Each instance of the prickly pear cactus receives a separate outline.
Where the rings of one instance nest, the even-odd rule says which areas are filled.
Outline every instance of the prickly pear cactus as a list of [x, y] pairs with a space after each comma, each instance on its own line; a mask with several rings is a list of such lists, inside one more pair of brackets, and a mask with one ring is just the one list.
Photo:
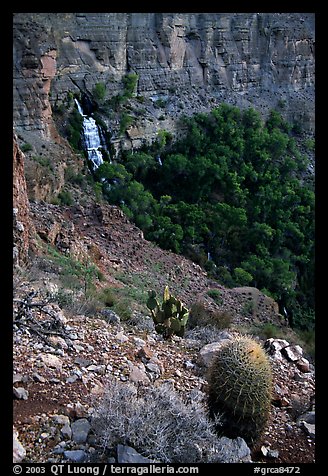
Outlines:
[[163, 293], [163, 298], [161, 306], [156, 298], [156, 292], [152, 290], [148, 292], [147, 306], [151, 312], [152, 317], [154, 322], [156, 331], [161, 334], [166, 338], [168, 338], [174, 334], [183, 337], [189, 315], [189, 311], [180, 300], [170, 294], [168, 286], [166, 286]]
[[210, 412], [213, 417], [220, 415], [220, 424], [217, 431], [231, 438], [242, 436], [249, 445], [254, 444], [261, 435], [269, 417], [272, 391], [272, 375], [270, 363], [262, 347], [254, 340], [245, 336], [239, 336], [222, 347], [215, 358], [209, 371], [209, 404]]

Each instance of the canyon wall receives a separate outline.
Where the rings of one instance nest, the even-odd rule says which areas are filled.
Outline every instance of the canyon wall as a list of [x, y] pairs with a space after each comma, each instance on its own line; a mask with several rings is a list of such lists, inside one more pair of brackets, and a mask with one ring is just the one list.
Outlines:
[[[107, 100], [123, 91], [123, 78], [129, 72], [138, 73], [137, 96], [146, 102], [142, 112], [138, 113], [125, 139], [138, 144], [143, 137], [151, 140], [161, 127], [174, 133], [179, 115], [208, 110], [225, 101], [239, 107], [256, 107], [266, 115], [271, 108], [278, 106], [288, 120], [299, 123], [309, 133], [314, 133], [315, 35], [314, 14], [306, 13], [92, 13], [18, 13], [14, 15], [14, 97], [13, 110], [14, 126], [25, 140], [29, 133], [36, 131], [43, 141], [62, 143], [53, 119], [53, 111], [65, 103], [68, 93], [80, 92], [91, 97], [96, 83], [105, 83]], [[163, 100], [166, 108], [147, 116], [147, 101], [153, 103]], [[109, 128], [116, 126], [106, 119]]]

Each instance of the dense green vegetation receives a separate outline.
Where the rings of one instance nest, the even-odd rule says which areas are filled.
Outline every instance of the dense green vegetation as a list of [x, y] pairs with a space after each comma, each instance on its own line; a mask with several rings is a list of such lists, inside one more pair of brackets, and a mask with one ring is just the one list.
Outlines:
[[272, 111], [265, 124], [254, 109], [242, 110], [223, 104], [208, 114], [201, 113], [184, 120], [187, 130], [186, 138], [173, 144], [163, 133], [153, 146], [123, 155], [120, 163], [105, 163], [97, 169], [96, 177], [107, 179], [101, 183], [104, 196], [110, 203], [120, 205], [128, 216], [144, 231], [145, 237], [158, 243], [161, 247], [185, 254], [206, 268], [215, 279], [227, 286], [248, 285], [257, 287], [278, 301], [281, 311], [286, 307], [291, 325], [304, 330], [312, 328], [314, 319], [314, 190], [311, 181], [303, 179], [308, 166], [308, 160], [298, 149], [292, 128], [277, 111]]

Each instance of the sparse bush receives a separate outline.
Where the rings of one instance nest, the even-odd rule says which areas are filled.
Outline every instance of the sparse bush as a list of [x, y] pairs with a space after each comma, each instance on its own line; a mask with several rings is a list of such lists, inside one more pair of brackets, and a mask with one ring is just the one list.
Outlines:
[[214, 424], [208, 419], [205, 404], [192, 397], [189, 402], [184, 402], [170, 386], [164, 385], [157, 387], [141, 387], [137, 389], [131, 385], [114, 381], [111, 381], [100, 404], [96, 410], [92, 422], [93, 430], [104, 452], [113, 452], [118, 444], [130, 445], [145, 456], [163, 463], [199, 463], [222, 462], [222, 446], [214, 430]]
[[223, 299], [222, 299], [220, 290], [216, 289], [209, 289], [211, 290], [207, 291], [207, 295], [211, 298], [217, 303], [215, 304], [221, 304], [223, 303]]
[[218, 329], [222, 329], [226, 328], [230, 326], [232, 319], [232, 314], [228, 311], [215, 311], [207, 310], [205, 305], [201, 302], [197, 302], [192, 305], [190, 312], [189, 323], [191, 328], [196, 327], [200, 327], [209, 325], [217, 328]]
[[101, 82], [97, 83], [96, 83], [93, 89], [93, 95], [97, 102], [102, 103], [104, 100], [106, 93], [106, 85], [103, 83], [99, 83]]
[[73, 198], [70, 192], [68, 191], [64, 191], [63, 189], [58, 195], [58, 199], [60, 200], [60, 204], [67, 205], [67, 206], [71, 206], [73, 203]]
[[101, 290], [99, 297], [102, 303], [107, 307], [113, 307], [116, 302], [117, 302], [117, 298], [115, 294], [111, 288], [106, 287]]
[[208, 324], [208, 312], [206, 309], [205, 305], [201, 302], [197, 302], [192, 305], [190, 310], [188, 326], [191, 328]]
[[229, 311], [223, 310], [225, 311], [217, 311], [212, 313], [211, 316], [211, 321], [210, 321], [216, 328], [220, 329], [224, 329], [230, 327], [232, 320], [232, 315]]
[[268, 323], [263, 324], [260, 329], [258, 333], [259, 337], [266, 339], [273, 338], [281, 338], [283, 337], [281, 331], [278, 327], [273, 324], [269, 322], [266, 322]]
[[31, 144], [30, 143], [26, 143], [21, 146], [21, 150], [24, 154], [25, 153], [32, 150], [33, 148]]

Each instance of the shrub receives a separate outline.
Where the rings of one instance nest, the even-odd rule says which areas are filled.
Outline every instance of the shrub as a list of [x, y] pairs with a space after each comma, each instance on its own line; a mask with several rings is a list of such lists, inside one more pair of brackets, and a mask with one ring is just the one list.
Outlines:
[[222, 329], [226, 328], [230, 326], [232, 320], [232, 316], [230, 312], [225, 310], [221, 311], [217, 311], [207, 310], [205, 304], [201, 302], [195, 302], [191, 307], [190, 312], [189, 323], [191, 328], [196, 327], [208, 326], [212, 326], [218, 329]]
[[93, 95], [94, 97], [97, 102], [103, 102], [104, 99], [106, 94], [106, 85], [103, 83], [96, 83], [93, 89]]
[[58, 195], [58, 199], [60, 200], [60, 204], [67, 205], [67, 206], [71, 206], [73, 203], [73, 198], [70, 192], [68, 191], [64, 191], [63, 189]]
[[217, 304], [221, 304], [223, 303], [223, 299], [222, 299], [220, 290], [216, 289], [209, 289], [211, 290], [207, 291], [207, 295], [214, 300]]
[[115, 294], [111, 288], [106, 288], [108, 287], [104, 288], [103, 288], [100, 293], [99, 298], [103, 304], [107, 307], [113, 307], [116, 302], [117, 302], [117, 298]]
[[33, 148], [31, 144], [27, 143], [26, 143], [21, 146], [21, 150], [24, 154], [25, 153], [32, 150]]
[[184, 402], [170, 386], [166, 385], [151, 388], [143, 387], [136, 388], [131, 385], [114, 381], [111, 381], [92, 419], [92, 428], [104, 451], [113, 451], [118, 444], [130, 445], [145, 456], [163, 463], [178, 463], [221, 462], [219, 454], [222, 450], [222, 446], [215, 433], [213, 424], [207, 417], [205, 406], [191, 395], [190, 402]]
[[127, 73], [123, 79], [124, 87], [124, 96], [128, 98], [132, 97], [132, 96], [135, 91], [137, 85], [138, 79], [138, 75], [134, 73]]

